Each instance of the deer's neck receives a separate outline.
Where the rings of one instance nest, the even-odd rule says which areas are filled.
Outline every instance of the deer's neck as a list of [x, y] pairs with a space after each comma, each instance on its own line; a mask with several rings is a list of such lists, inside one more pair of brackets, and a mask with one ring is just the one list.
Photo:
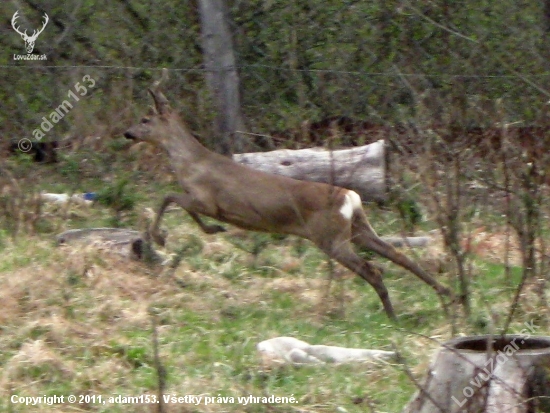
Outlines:
[[164, 149], [166, 150], [171, 161], [176, 170], [181, 171], [191, 168], [199, 162], [212, 155], [212, 152], [202, 145], [185, 126], [178, 126], [178, 128], [172, 130], [168, 138], [163, 143]]

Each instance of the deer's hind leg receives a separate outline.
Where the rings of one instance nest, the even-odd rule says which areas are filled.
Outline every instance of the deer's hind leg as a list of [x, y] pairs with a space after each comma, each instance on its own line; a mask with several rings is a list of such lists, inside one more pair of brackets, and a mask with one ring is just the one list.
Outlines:
[[369, 262], [356, 254], [348, 238], [340, 242], [323, 243], [319, 246], [325, 253], [350, 270], [357, 274], [371, 285], [378, 295], [382, 303], [387, 316], [392, 320], [396, 320], [395, 313], [386, 287], [383, 282], [382, 276], [379, 270]]
[[396, 264], [410, 271], [437, 291], [440, 296], [452, 296], [450, 290], [441, 284], [430, 275], [417, 264], [405, 255], [397, 251], [394, 247], [383, 240], [377, 235], [369, 224], [365, 217], [359, 217], [359, 219], [355, 219], [352, 225], [352, 234], [351, 241], [358, 246], [372, 251], [390, 260]]

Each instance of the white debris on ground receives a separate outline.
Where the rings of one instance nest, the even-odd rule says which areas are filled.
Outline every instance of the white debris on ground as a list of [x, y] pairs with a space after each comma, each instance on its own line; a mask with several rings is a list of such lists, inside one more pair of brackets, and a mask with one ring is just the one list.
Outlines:
[[50, 202], [58, 204], [65, 204], [69, 202], [69, 201], [76, 204], [87, 205], [91, 205], [93, 202], [93, 198], [90, 193], [68, 195], [64, 193], [48, 193], [42, 192], [40, 195], [41, 200], [45, 202]]
[[359, 363], [367, 361], [373, 361], [388, 360], [395, 357], [395, 353], [390, 351], [354, 348], [320, 345], [311, 345], [308, 343], [292, 337], [278, 337], [263, 341], [257, 344], [257, 349], [264, 365], [281, 364], [290, 364], [297, 365], [306, 364], [345, 363]]

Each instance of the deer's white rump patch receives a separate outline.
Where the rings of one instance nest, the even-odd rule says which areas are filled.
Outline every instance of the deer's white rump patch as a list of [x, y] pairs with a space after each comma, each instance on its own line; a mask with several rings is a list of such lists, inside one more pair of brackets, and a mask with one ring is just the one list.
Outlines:
[[345, 198], [344, 202], [340, 208], [340, 212], [346, 220], [351, 220], [354, 210], [361, 208], [361, 197], [355, 192], [350, 190], [345, 194]]

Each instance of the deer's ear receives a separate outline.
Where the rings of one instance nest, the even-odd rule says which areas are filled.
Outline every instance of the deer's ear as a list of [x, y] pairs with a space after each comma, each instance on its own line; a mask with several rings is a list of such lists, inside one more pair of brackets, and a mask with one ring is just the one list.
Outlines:
[[165, 68], [162, 69], [162, 75], [160, 79], [154, 82], [152, 87], [148, 89], [154, 100], [156, 109], [158, 114], [162, 115], [169, 114], [171, 110], [169, 103], [167, 99], [160, 90], [161, 83], [165, 82], [168, 77], [168, 70]]
[[171, 109], [169, 105], [169, 103], [167, 99], [163, 94], [162, 92], [155, 88], [149, 88], [148, 90], [152, 97], [153, 97], [155, 104], [156, 112], [161, 115], [164, 115], [170, 113]]

